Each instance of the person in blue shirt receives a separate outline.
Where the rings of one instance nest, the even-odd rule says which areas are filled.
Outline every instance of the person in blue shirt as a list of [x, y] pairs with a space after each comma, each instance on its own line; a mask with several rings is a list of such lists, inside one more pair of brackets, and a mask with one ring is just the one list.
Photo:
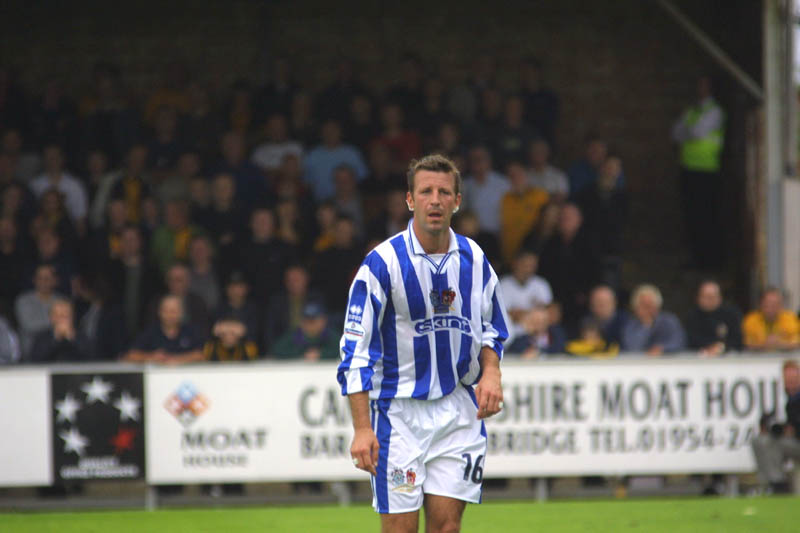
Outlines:
[[322, 143], [310, 151], [304, 158], [304, 180], [310, 187], [315, 201], [320, 202], [331, 198], [335, 192], [334, 171], [341, 166], [351, 167], [359, 183], [366, 177], [368, 169], [359, 150], [351, 145], [342, 143], [342, 128], [338, 121], [330, 119], [323, 123], [321, 131]]
[[682, 351], [686, 346], [686, 334], [677, 316], [672, 313], [662, 310], [663, 301], [660, 291], [653, 285], [644, 284], [635, 289], [631, 298], [631, 306], [634, 317], [626, 323], [622, 331], [622, 351], [633, 352], [643, 352], [650, 356], [657, 356]]

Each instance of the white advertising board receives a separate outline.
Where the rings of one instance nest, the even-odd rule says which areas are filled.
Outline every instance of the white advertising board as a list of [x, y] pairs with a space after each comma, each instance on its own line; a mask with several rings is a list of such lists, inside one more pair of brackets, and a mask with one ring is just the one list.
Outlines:
[[[750, 472], [755, 468], [749, 445], [762, 411], [782, 411], [785, 400], [780, 381], [780, 358], [676, 359], [648, 360], [644, 358], [608, 361], [504, 362], [505, 411], [487, 422], [489, 452], [484, 472], [487, 477], [533, 477], [540, 476]], [[340, 397], [334, 364], [270, 364], [201, 366], [148, 369], [145, 376], [147, 477], [153, 483], [366, 479], [367, 475], [351, 466], [349, 451], [352, 430], [346, 398]]]
[[53, 475], [51, 448], [52, 437], [49, 374], [46, 368], [30, 369], [5, 369], [0, 372], [0, 439], [0, 486], [44, 486], [52, 483]]

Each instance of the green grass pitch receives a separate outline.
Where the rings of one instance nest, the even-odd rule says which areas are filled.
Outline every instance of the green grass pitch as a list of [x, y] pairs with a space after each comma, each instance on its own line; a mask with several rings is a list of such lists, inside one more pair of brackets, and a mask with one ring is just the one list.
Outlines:
[[[623, 531], [679, 533], [714, 532], [734, 533], [743, 532], [800, 532], [800, 499], [784, 497], [776, 498], [640, 500], [636, 501], [550, 502], [542, 504], [528, 502], [506, 503], [490, 503], [468, 506], [462, 526], [463, 533], [496, 531], [501, 533], [528, 532], [614, 532]], [[233, 533], [268, 532], [357, 532], [378, 531], [379, 519], [369, 507], [359, 505], [345, 508], [333, 506], [299, 506], [197, 510], [49, 513], [0, 513], [0, 531], [7, 533], [78, 533], [168, 532], [173, 533], [229, 532]]]

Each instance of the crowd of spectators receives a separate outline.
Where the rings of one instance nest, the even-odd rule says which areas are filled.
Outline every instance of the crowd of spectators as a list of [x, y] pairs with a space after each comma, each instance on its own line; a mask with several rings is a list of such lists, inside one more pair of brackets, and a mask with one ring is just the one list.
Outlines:
[[316, 93], [292, 76], [290, 61], [277, 59], [268, 83], [259, 87], [240, 80], [221, 96], [174, 68], [147, 95], [135, 100], [126, 89], [124, 73], [111, 64], [96, 64], [91, 80], [78, 94], [67, 94], [56, 79], [35, 90], [22, 90], [8, 70], [0, 69], [0, 363], [108, 360], [171, 362], [273, 358], [335, 359], [349, 283], [367, 249], [408, 226], [404, 172], [410, 160], [432, 151], [452, 157], [464, 175], [463, 208], [454, 222], [457, 231], [478, 241], [499, 273], [514, 336], [508, 350], [528, 358], [557, 353], [608, 357], [624, 351], [657, 355], [691, 350], [714, 356], [736, 349], [770, 350], [798, 348], [798, 317], [783, 309], [780, 290], [766, 290], [759, 309], [742, 318], [735, 308], [723, 302], [719, 285], [711, 280], [700, 285], [696, 307], [684, 322], [662, 307], [662, 295], [656, 286], [644, 285], [632, 291], [629, 313], [616, 301], [625, 285], [622, 273], [628, 205], [622, 157], [599, 135], [587, 136], [582, 157], [562, 171], [551, 160], [557, 149], [559, 97], [545, 85], [541, 63], [531, 57], [519, 64], [516, 91], [502, 92], [496, 84], [493, 58], [479, 55], [466, 81], [450, 88], [428, 73], [420, 57], [408, 53], [399, 65], [397, 82], [379, 94], [363, 85], [350, 61], [340, 61], [332, 83]]

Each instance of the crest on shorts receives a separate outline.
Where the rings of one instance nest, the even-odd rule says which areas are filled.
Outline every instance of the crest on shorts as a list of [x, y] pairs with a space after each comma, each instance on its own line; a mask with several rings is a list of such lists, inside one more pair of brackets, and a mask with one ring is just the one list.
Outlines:
[[435, 314], [440, 314], [449, 312], [451, 306], [455, 300], [456, 294], [452, 288], [448, 287], [447, 289], [443, 290], [432, 289], [429, 296]]
[[408, 493], [412, 492], [415, 487], [416, 477], [416, 473], [413, 468], [409, 468], [405, 472], [400, 468], [394, 468], [390, 474], [390, 479], [393, 486], [391, 490], [395, 492], [403, 492]]

